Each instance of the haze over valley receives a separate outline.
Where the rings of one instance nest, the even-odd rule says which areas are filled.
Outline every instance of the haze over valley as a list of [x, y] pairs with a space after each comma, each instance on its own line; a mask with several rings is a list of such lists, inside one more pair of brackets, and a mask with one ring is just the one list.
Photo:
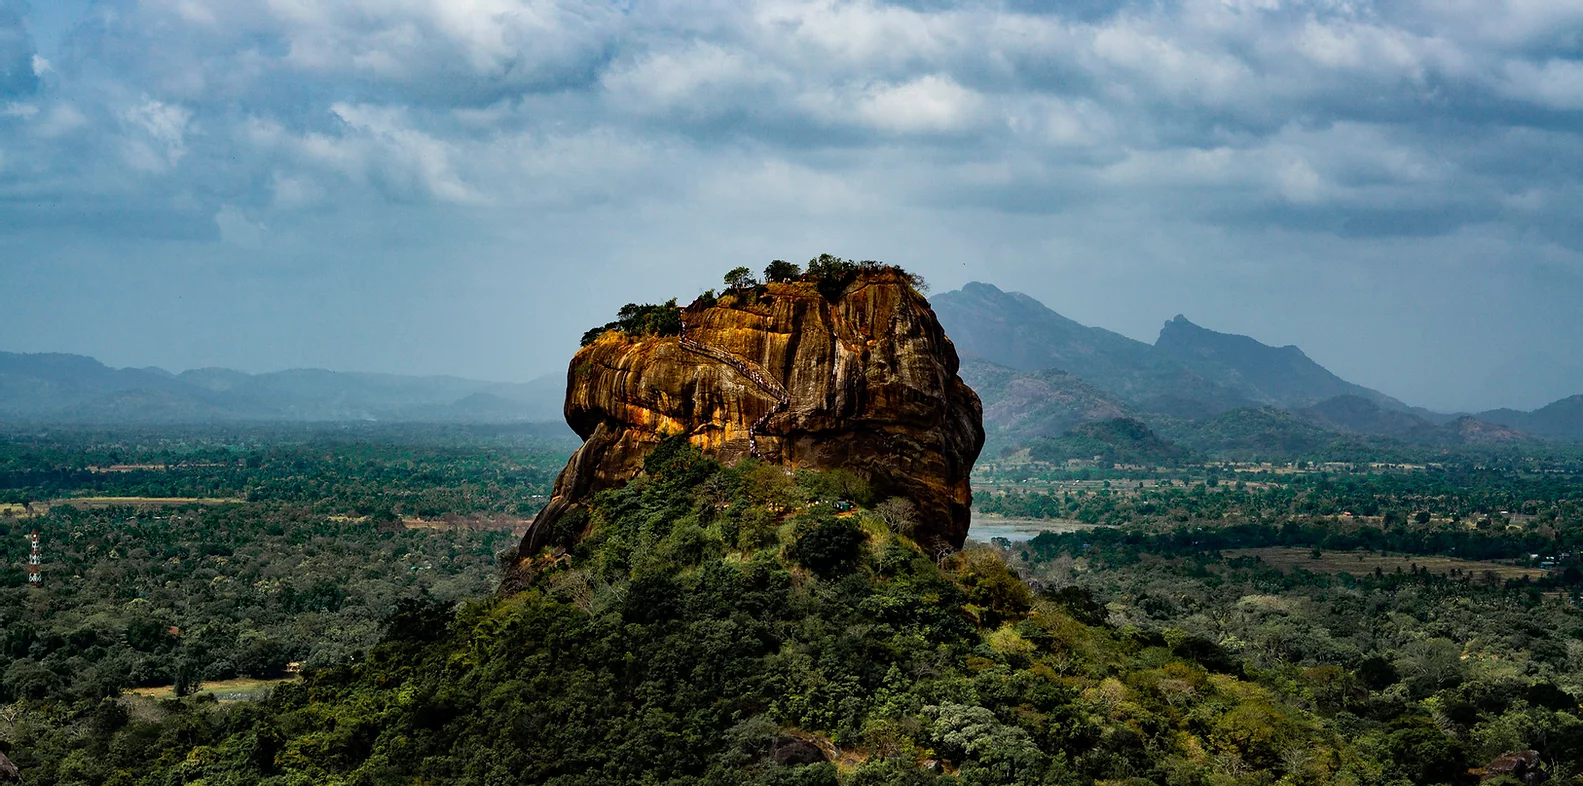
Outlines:
[[0, 786], [1583, 786], [1583, 3], [1578, 0], [739, 0], [0, 0]]
[[[1551, 439], [1583, 441], [1583, 393], [1528, 411], [1505, 407], [1476, 413], [1431, 411], [1340, 378], [1293, 346], [1271, 347], [1251, 337], [1215, 332], [1178, 315], [1166, 321], [1153, 345], [1067, 319], [1029, 296], [973, 281], [960, 289], [934, 295], [932, 305], [964, 360], [963, 375], [985, 401], [992, 446], [1003, 447], [1038, 437], [1054, 437], [1085, 423], [1122, 417], [1151, 421], [1186, 438], [1194, 422], [1205, 423], [1234, 411], [1275, 407], [1291, 417], [1266, 426], [1385, 437], [1408, 443], [1451, 444]], [[0, 421], [46, 424], [189, 424], [231, 422], [448, 422], [459, 423], [560, 422], [565, 375], [554, 371], [525, 384], [307, 369], [255, 374], [217, 368], [171, 372], [156, 368], [110, 368], [91, 358], [56, 354], [0, 353]]]

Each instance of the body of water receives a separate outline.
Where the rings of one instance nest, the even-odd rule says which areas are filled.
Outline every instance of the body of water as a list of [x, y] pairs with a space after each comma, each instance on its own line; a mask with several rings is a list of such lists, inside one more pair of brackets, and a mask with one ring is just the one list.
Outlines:
[[1065, 533], [1093, 529], [1097, 526], [1066, 519], [1031, 519], [988, 516], [975, 513], [972, 518], [967, 539], [986, 543], [996, 537], [1003, 537], [1013, 542], [1027, 541], [1044, 532]]

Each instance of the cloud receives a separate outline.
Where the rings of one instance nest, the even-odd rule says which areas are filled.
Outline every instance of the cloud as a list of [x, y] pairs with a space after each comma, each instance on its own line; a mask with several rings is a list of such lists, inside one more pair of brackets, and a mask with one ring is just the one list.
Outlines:
[[[1513, 126], [1554, 127], [1583, 105], [1583, 66], [1545, 32], [1576, 15], [1548, 4], [1448, 5], [1427, 11], [1393, 4], [1332, 0], [1245, 3], [1208, 0], [1017, 10], [975, 3], [908, 5], [862, 0], [790, 0], [626, 6], [590, 0], [268, 0], [143, 0], [88, 24], [70, 67], [79, 77], [52, 97], [61, 104], [104, 107], [128, 125], [126, 167], [146, 174], [174, 168], [187, 156], [225, 155], [234, 184], [210, 177], [192, 193], [199, 200], [235, 201], [247, 187], [287, 205], [348, 185], [400, 200], [477, 203], [521, 193], [516, 175], [543, 169], [540, 162], [512, 158], [544, 139], [582, 135], [637, 138], [716, 149], [723, 143], [773, 158], [851, 152], [850, 163], [909, 138], [929, 165], [976, 170], [985, 151], [1033, 162], [1029, 176], [1058, 169], [1096, 187], [1143, 189], [1166, 203], [1178, 187], [1227, 189], [1226, 214], [1241, 195], [1269, 193], [1293, 204], [1374, 207], [1393, 194], [1409, 203], [1433, 202], [1429, 191], [1484, 181], [1495, 168], [1461, 160]], [[1398, 162], [1365, 162], [1342, 145], [1361, 128]], [[1521, 187], [1507, 183], [1485, 201], [1492, 206]], [[947, 178], [937, 181], [941, 192], [970, 193]], [[193, 147], [190, 129], [201, 129], [206, 143]]]
[[[625, 227], [718, 239], [721, 248], [745, 248], [765, 238], [833, 237], [882, 246], [869, 232], [925, 254], [948, 246], [985, 259], [1053, 260], [1104, 235], [1156, 260], [1172, 257], [1156, 248], [1225, 237], [1225, 252], [1277, 271], [1301, 267], [1294, 244], [1351, 249], [1383, 266], [1376, 244], [1404, 243], [1402, 256], [1471, 235], [1496, 234], [1510, 268], [1542, 273], [1583, 270], [1583, 50], [1583, 5], [1526, 0], [1410, 4], [1375, 0], [1088, 0], [1054, 4], [1015, 0], [657, 0], [141, 0], [93, 5], [67, 36], [40, 49], [25, 25], [35, 9], [0, 0], [0, 205], [10, 237], [34, 232], [46, 249], [57, 231], [221, 243], [237, 257], [300, 241], [339, 223], [373, 227], [397, 210], [438, 245], [498, 237], [533, 246], [519, 234], [531, 215], [612, 253], [647, 259], [663, 253]], [[918, 221], [932, 221], [930, 241], [909, 246]], [[1279, 234], [1289, 247], [1266, 255], [1263, 238]]]
[[136, 138], [128, 140], [128, 161], [134, 168], [147, 171], [157, 171], [175, 166], [187, 152], [186, 137], [192, 113], [184, 107], [148, 100], [126, 110], [123, 116], [128, 124], [140, 133]]
[[27, 96], [37, 89], [41, 72], [35, 65], [42, 61], [37, 56], [34, 45], [23, 18], [28, 6], [18, 0], [0, 0], [0, 98]]
[[1576, 111], [1583, 110], [1583, 61], [1550, 59], [1541, 64], [1520, 61], [1510, 63], [1505, 70], [1508, 80], [1506, 92], [1512, 97], [1527, 100], [1551, 109]]
[[899, 85], [889, 84], [871, 87], [859, 102], [857, 114], [868, 124], [877, 129], [898, 132], [956, 132], [966, 130], [983, 121], [984, 102], [978, 94], [961, 86], [947, 76], [927, 75]]

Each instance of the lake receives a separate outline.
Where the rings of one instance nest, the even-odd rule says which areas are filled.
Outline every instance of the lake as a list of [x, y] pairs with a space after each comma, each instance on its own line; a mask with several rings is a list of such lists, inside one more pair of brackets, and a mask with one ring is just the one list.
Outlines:
[[1098, 526], [1068, 519], [1040, 519], [1012, 518], [984, 515], [975, 512], [972, 517], [967, 539], [986, 543], [996, 537], [1003, 537], [1012, 542], [1025, 542], [1044, 532], [1065, 533], [1094, 529]]

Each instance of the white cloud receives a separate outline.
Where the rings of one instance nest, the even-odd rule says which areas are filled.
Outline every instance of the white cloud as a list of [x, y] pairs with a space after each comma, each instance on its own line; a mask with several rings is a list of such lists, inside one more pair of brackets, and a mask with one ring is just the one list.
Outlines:
[[[1551, 26], [1576, 18], [1574, 3], [1459, 2], [1419, 8], [1366, 0], [1195, 0], [1118, 6], [1100, 14], [1010, 12], [1001, 5], [969, 2], [907, 6], [875, 0], [694, 0], [632, 5], [586, 0], [141, 0], [104, 19], [102, 33], [53, 76], [48, 94], [23, 103], [42, 185], [182, 170], [168, 185], [217, 212], [222, 204], [290, 210], [353, 197], [404, 204], [526, 205], [639, 204], [650, 198], [683, 199], [703, 184], [693, 166], [728, 167], [774, 202], [766, 172], [801, 172], [818, 181], [842, 180], [870, 198], [1056, 211], [1084, 202], [1123, 199], [1200, 220], [1269, 220], [1273, 204], [1297, 210], [1423, 210], [1455, 200], [1465, 215], [1505, 211], [1510, 195], [1531, 189], [1503, 135], [1545, 118], [1510, 121], [1490, 114], [1503, 101], [1522, 100], [1541, 112], [1571, 112], [1583, 105], [1583, 65], [1555, 57]], [[81, 166], [83, 141], [110, 132], [123, 136], [118, 162]], [[1578, 133], [1559, 132], [1544, 150], [1583, 160]], [[1553, 233], [1559, 200], [1527, 215]]]
[[337, 104], [331, 109], [352, 127], [368, 134], [377, 144], [390, 162], [404, 168], [437, 199], [459, 203], [479, 202], [482, 198], [460, 178], [453, 165], [453, 145], [409, 126], [402, 112], [383, 107]]
[[870, 87], [858, 103], [858, 116], [875, 128], [896, 132], [950, 132], [966, 130], [984, 122], [985, 102], [978, 94], [961, 86], [947, 76], [929, 75], [898, 85], [887, 84]]
[[266, 5], [269, 14], [258, 23], [285, 40], [290, 50], [285, 60], [293, 68], [310, 72], [347, 73], [396, 82], [427, 81], [440, 72], [526, 85], [579, 66], [587, 58], [596, 55], [620, 18], [612, 6], [591, 0], [348, 0], [322, 3], [315, 0], [269, 0]]
[[1504, 90], [1510, 96], [1535, 103], [1548, 108], [1571, 111], [1583, 109], [1583, 61], [1551, 59], [1539, 64], [1523, 61], [1509, 63], [1506, 68], [1507, 82]]
[[1231, 53], [1201, 50], [1127, 22], [1102, 26], [1095, 31], [1091, 46], [1103, 73], [1112, 78], [1118, 77], [1108, 66], [1127, 72], [1124, 78], [1129, 86], [1146, 88], [1151, 92], [1174, 103], [1195, 98], [1211, 106], [1246, 100], [1258, 94], [1257, 76], [1252, 68]]
[[188, 126], [193, 116], [191, 111], [181, 106], [166, 104], [156, 100], [147, 100], [126, 110], [123, 116], [128, 123], [143, 133], [127, 141], [127, 155], [129, 162], [134, 168], [147, 171], [161, 171], [174, 166], [186, 155]]
[[635, 110], [646, 112], [679, 112], [686, 115], [704, 116], [772, 95], [781, 79], [771, 65], [755, 61], [748, 53], [701, 40], [674, 50], [648, 52], [613, 67], [603, 75], [602, 82], [616, 111]]

